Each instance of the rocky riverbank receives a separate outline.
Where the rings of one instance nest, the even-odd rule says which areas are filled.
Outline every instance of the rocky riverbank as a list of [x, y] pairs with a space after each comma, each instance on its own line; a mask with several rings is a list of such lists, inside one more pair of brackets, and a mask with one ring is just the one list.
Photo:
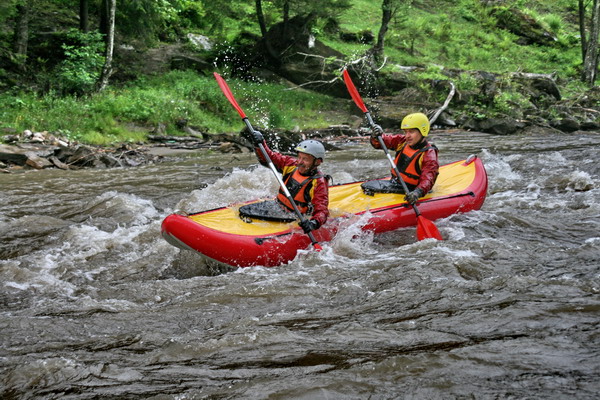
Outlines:
[[[117, 168], [134, 167], [146, 164], [157, 163], [188, 152], [205, 150], [226, 153], [241, 153], [253, 151], [251, 143], [239, 134], [225, 134], [205, 135], [195, 132], [190, 127], [188, 136], [178, 136], [148, 135], [148, 143], [120, 144], [112, 146], [95, 146], [73, 142], [48, 132], [37, 132], [25, 131], [18, 135], [8, 135], [4, 137], [6, 144], [0, 144], [0, 171], [5, 173], [52, 168], [67, 170], [75, 170], [85, 168]], [[264, 130], [265, 139], [274, 149], [284, 152], [291, 152], [295, 144], [306, 138], [316, 138], [323, 141], [328, 151], [337, 149], [336, 143], [349, 140], [360, 141], [366, 140], [367, 131], [363, 128], [355, 128], [343, 125], [318, 130], [304, 131], [286, 131]]]

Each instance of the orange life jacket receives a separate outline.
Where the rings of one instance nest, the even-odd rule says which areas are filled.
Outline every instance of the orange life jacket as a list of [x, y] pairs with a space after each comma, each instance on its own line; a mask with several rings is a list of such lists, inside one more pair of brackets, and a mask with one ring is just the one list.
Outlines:
[[[398, 150], [394, 161], [401, 175], [401, 177], [410, 189], [416, 187], [419, 181], [421, 172], [422, 158], [423, 153], [433, 148], [432, 146], [428, 144], [420, 149], [414, 149], [405, 143], [404, 143], [401, 149]], [[392, 175], [396, 177], [397, 176], [394, 170], [392, 170]]]
[[[316, 175], [307, 177], [300, 174], [296, 166], [294, 168], [285, 174], [285, 170], [282, 178], [291, 196], [297, 205], [300, 212], [304, 214], [312, 212], [312, 202], [311, 202], [314, 191], [314, 180], [321, 177], [321, 175]], [[286, 196], [282, 188], [280, 188], [277, 198], [278, 201], [291, 211], [295, 210]]]

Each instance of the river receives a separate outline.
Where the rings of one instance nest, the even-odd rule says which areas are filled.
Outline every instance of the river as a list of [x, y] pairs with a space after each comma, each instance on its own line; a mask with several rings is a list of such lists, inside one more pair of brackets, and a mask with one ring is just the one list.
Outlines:
[[[188, 153], [157, 164], [124, 169], [46, 170], [0, 175], [0, 398], [7, 399], [443, 399], [596, 399], [600, 390], [600, 134], [544, 134], [528, 136], [496, 136], [471, 132], [433, 132], [430, 136], [439, 148], [441, 165], [476, 154], [484, 161], [489, 177], [489, 194], [481, 210], [434, 221], [446, 241], [416, 240], [414, 227], [374, 237], [347, 226], [322, 252], [304, 251], [291, 263], [273, 268], [225, 268], [206, 264], [198, 255], [172, 247], [159, 236], [162, 218], [175, 211], [199, 211], [272, 194], [278, 186], [269, 169], [258, 166], [253, 154]], [[389, 166], [381, 151], [362, 143], [340, 143], [341, 150], [328, 152], [323, 170], [340, 183], [386, 175]]]

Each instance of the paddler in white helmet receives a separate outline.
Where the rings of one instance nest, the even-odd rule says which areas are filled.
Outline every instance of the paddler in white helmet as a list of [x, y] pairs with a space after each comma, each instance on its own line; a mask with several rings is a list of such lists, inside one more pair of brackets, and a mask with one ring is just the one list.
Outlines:
[[[269, 166], [258, 146], [262, 144], [267, 154], [275, 167], [282, 175], [282, 179], [301, 213], [308, 217], [299, 223], [306, 234], [319, 228], [326, 222], [329, 215], [328, 180], [318, 168], [322, 163], [325, 157], [325, 148], [321, 142], [311, 139], [300, 142], [295, 148], [298, 157], [293, 157], [281, 154], [270, 149], [267, 145], [261, 132], [255, 131], [249, 135], [255, 147], [256, 154], [261, 165]], [[293, 217], [293, 207], [282, 189], [280, 187], [276, 202], [288, 213], [288, 218]], [[260, 215], [256, 215], [257, 207], [247, 207], [247, 210], [240, 208], [240, 215], [243, 215], [260, 218]], [[268, 211], [265, 219], [280, 219], [276, 217], [271, 218]], [[254, 212], [253, 216], [250, 211]]]

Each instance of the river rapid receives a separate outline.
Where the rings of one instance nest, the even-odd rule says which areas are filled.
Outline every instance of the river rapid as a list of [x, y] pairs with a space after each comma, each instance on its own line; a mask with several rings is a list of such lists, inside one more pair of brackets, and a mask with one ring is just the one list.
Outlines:
[[[46, 170], [0, 175], [0, 399], [408, 399], [465, 398], [488, 399], [597, 399], [600, 386], [600, 133], [502, 137], [470, 132], [433, 132], [430, 137], [440, 150], [441, 165], [478, 154], [489, 174], [489, 194], [481, 210], [434, 221], [446, 240], [416, 240], [414, 227], [376, 236], [360, 233], [359, 226], [348, 226], [320, 252], [302, 251], [293, 262], [278, 267], [226, 268], [208, 264], [196, 254], [173, 247], [160, 237], [160, 222], [173, 211], [198, 211], [274, 194], [278, 185], [269, 169], [258, 166], [253, 154], [188, 153], [159, 164], [124, 169]], [[323, 170], [340, 183], [387, 175], [388, 163], [381, 152], [363, 143], [338, 143], [342, 150], [328, 152]]]

